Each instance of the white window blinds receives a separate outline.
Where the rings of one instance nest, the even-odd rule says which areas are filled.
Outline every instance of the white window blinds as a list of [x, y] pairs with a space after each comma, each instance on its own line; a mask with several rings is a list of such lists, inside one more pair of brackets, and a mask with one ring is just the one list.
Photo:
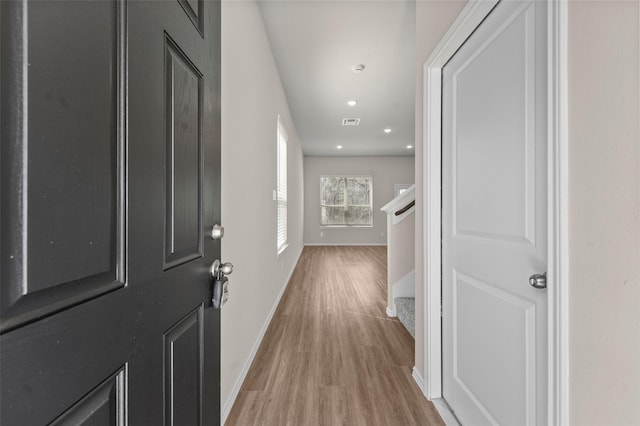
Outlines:
[[276, 190], [277, 212], [277, 253], [279, 254], [287, 247], [287, 136], [279, 116], [278, 115], [277, 126], [277, 181]]

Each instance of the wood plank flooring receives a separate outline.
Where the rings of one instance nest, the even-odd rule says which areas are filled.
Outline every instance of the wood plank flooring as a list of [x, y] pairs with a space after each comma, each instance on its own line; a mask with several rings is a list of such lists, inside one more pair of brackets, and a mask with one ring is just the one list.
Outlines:
[[411, 376], [414, 359], [414, 340], [398, 320], [386, 316], [386, 247], [327, 247], [307, 246], [304, 250], [226, 422], [226, 426], [265, 425], [269, 426], [292, 425], [443, 425], [442, 421], [431, 403], [425, 399]]

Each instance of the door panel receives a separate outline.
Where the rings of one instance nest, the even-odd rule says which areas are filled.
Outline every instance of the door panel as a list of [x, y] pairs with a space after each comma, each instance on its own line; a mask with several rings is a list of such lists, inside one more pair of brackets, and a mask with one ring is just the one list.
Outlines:
[[0, 208], [1, 241], [0, 425], [80, 424], [217, 424], [220, 420], [219, 390], [220, 312], [212, 308], [209, 266], [220, 254], [220, 242], [204, 237], [220, 217], [220, 34], [220, 2], [197, 2], [196, 27], [180, 1], [6, 1], [0, 2], [0, 45], [2, 61]]
[[[535, 141], [533, 129], [536, 111], [527, 104], [533, 97], [535, 86], [535, 75], [529, 72], [535, 61], [535, 39], [525, 30], [533, 24], [533, 13], [524, 13], [519, 15], [496, 32], [452, 73], [452, 119], [455, 127], [452, 139], [453, 193], [454, 236], [461, 236], [503, 240], [524, 243], [533, 243], [535, 219]], [[483, 173], [458, 173], [457, 170], [471, 170], [482, 169]], [[506, 117], [498, 123], [488, 117]], [[456, 122], [464, 125], [455, 126]]]
[[453, 270], [453, 337], [453, 379], [466, 395], [492, 424], [522, 424], [523, 418], [514, 417], [512, 413], [526, 413], [528, 397], [535, 394], [535, 366], [528, 355], [530, 351], [535, 353], [535, 304], [528, 300], [501, 289], [499, 284], [480, 281]]
[[546, 271], [546, 6], [543, 1], [500, 2], [445, 67], [443, 71], [443, 242], [443, 395], [462, 424], [536, 425], [546, 423], [546, 335], [546, 291], [534, 289], [528, 282], [529, 275]]
[[124, 366], [115, 374], [106, 380], [70, 408], [61, 416], [52, 423], [52, 426], [67, 425], [89, 425], [112, 424], [118, 426], [126, 426], [126, 369]]
[[204, 34], [204, 23], [203, 14], [204, 4], [204, 0], [178, 0], [184, 9], [185, 12], [196, 28], [200, 34]]
[[166, 424], [179, 426], [184, 425], [200, 424], [202, 400], [202, 363], [204, 359], [203, 322], [204, 309], [201, 305], [197, 310], [191, 313], [171, 328], [164, 336], [165, 348], [165, 390]]
[[[118, 162], [125, 143], [119, 132], [118, 112], [124, 101], [119, 94], [118, 62], [125, 52], [119, 46], [125, 17], [116, 2], [30, 2], [26, 5], [14, 2], [3, 2], [2, 11], [2, 77], [2, 194], [2, 282], [2, 331], [123, 286], [122, 261], [123, 236], [121, 207], [123, 196], [119, 183], [123, 171]], [[9, 34], [21, 34], [26, 25], [30, 27], [28, 40], [5, 36]], [[58, 31], [45, 31], [53, 25], [58, 26]]]
[[[118, 100], [117, 69], [118, 45], [118, 21], [117, 4], [112, 2], [47, 4], [29, 7], [29, 25], [34, 28], [29, 37], [28, 105], [27, 109], [29, 141], [27, 151], [28, 210], [27, 283], [28, 292], [32, 293], [70, 282], [103, 275], [101, 282], [113, 282], [116, 277], [117, 184], [118, 180], [117, 157], [118, 151], [117, 112]], [[54, 33], [56, 37], [36, 29], [46, 27], [53, 18], [63, 29]], [[68, 193], [62, 193], [57, 188], [69, 188]], [[73, 20], [64, 21], [67, 15], [75, 16]], [[94, 114], [97, 109], [106, 114]], [[74, 233], [66, 232], [73, 227]]]
[[201, 212], [202, 184], [202, 147], [201, 143], [202, 131], [201, 108], [202, 86], [202, 74], [180, 50], [173, 40], [166, 36], [166, 87], [167, 99], [166, 110], [167, 132], [165, 138], [167, 142], [167, 174], [166, 197], [167, 201], [165, 221], [167, 225], [165, 240], [166, 253], [165, 268], [173, 266], [202, 256]]

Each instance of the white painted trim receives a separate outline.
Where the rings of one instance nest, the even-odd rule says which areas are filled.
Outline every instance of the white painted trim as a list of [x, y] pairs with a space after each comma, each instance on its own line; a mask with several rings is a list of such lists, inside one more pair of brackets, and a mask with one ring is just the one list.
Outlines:
[[[460, 426], [457, 420], [451, 411], [447, 403], [441, 398], [436, 398], [431, 401], [444, 423], [448, 426]], [[422, 376], [414, 365], [412, 373], [414, 380], [422, 392], [426, 395], [425, 390], [425, 382]]]
[[[549, 383], [548, 423], [563, 426], [569, 424], [569, 373], [568, 280], [569, 276], [568, 215], [568, 145], [567, 84], [567, 0], [549, 0], [549, 26], [548, 30], [549, 56], [549, 177], [548, 199], [549, 233], [548, 273], [549, 279], [548, 301]], [[424, 64], [423, 73], [424, 84], [423, 157], [424, 237], [423, 241], [425, 281], [424, 306], [427, 310], [424, 316], [424, 361], [426, 381], [423, 391], [428, 399], [434, 401], [442, 397], [441, 264], [441, 100], [442, 68], [481, 22], [497, 4], [497, 0], [470, 0]]]
[[395, 197], [381, 208], [379, 210], [389, 214], [393, 214], [395, 210], [399, 209], [405, 206], [410, 200], [415, 199], [415, 185], [411, 185], [408, 189], [401, 194]]
[[415, 366], [414, 365], [412, 372], [412, 376], [414, 380], [424, 395], [425, 386], [425, 382], [422, 376]]
[[395, 303], [394, 303], [392, 307], [388, 307], [386, 308], [386, 312], [387, 316], [392, 317], [396, 317], [397, 315], [397, 313]]
[[229, 396], [222, 409], [221, 424], [224, 425], [240, 391], [242, 385], [251, 366], [270, 323], [282, 297], [294, 272], [302, 253], [302, 248], [301, 248], [291, 269], [279, 292], [271, 309], [267, 316], [265, 321], [251, 350], [250, 354], [243, 367], [235, 383]]
[[548, 395], [548, 424], [566, 426], [570, 425], [569, 396], [569, 230], [568, 210], [569, 190], [568, 117], [568, 75], [567, 52], [568, 24], [568, 0], [554, 0], [549, 2], [548, 17], [548, 71], [549, 81], [548, 104], [549, 139], [548, 160], [548, 191], [549, 195], [548, 238], [548, 254], [549, 258], [548, 279], [548, 375], [549, 388]]
[[[441, 251], [440, 247], [441, 241], [441, 185], [440, 181], [441, 167], [441, 144], [431, 142], [440, 139], [440, 108], [430, 104], [441, 97], [441, 68], [426, 70], [424, 120], [425, 135], [423, 167], [425, 181], [423, 185], [424, 190], [423, 199], [425, 203], [424, 210], [424, 239], [423, 243], [425, 288], [423, 294], [425, 298], [423, 305], [427, 311], [423, 314], [424, 326], [424, 363], [425, 373], [429, 378], [425, 388], [425, 395], [430, 400], [441, 398], [442, 379], [441, 374], [442, 367], [441, 350]], [[433, 198], [428, 194], [434, 194]]]
[[425, 374], [428, 378], [425, 388], [425, 395], [430, 401], [442, 397], [442, 364], [441, 349], [442, 345], [441, 326], [441, 183], [441, 98], [442, 68], [494, 7], [498, 0], [470, 0], [426, 61], [424, 67], [424, 112], [423, 159], [424, 181], [423, 185], [424, 213], [424, 233], [423, 246], [425, 279], [424, 306], [427, 310], [424, 319], [424, 356]]
[[387, 245], [386, 241], [385, 243], [305, 243], [304, 246], [387, 246]]
[[486, 17], [497, 4], [499, 0], [470, 0], [430, 55], [425, 62], [424, 69], [436, 69], [441, 70], [443, 67], [472, 33]]

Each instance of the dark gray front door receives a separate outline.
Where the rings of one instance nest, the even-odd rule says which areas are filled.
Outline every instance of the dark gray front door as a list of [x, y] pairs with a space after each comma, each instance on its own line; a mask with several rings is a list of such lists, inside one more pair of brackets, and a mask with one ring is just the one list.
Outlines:
[[220, 3], [196, 0], [135, 1], [0, 1], [1, 84], [0, 89], [0, 262], [0, 425], [82, 424], [115, 425], [177, 425], [220, 424], [219, 388], [220, 314], [210, 306], [211, 286], [208, 268], [220, 254], [220, 245], [207, 235], [220, 216]]

